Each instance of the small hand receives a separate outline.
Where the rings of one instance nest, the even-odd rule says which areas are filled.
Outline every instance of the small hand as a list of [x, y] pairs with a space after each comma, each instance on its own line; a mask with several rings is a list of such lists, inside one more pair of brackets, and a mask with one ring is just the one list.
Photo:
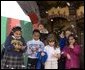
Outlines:
[[73, 49], [75, 47], [73, 45], [69, 45], [69, 47]]
[[38, 50], [35, 48], [33, 48], [34, 53], [36, 51]]
[[51, 54], [55, 57], [56, 57], [56, 53]]
[[44, 56], [46, 54], [43, 52], [41, 52], [41, 56]]
[[62, 32], [59, 36], [62, 38], [64, 38], [64, 34]]
[[22, 46], [21, 48], [22, 50], [26, 48], [26, 46]]
[[67, 53], [67, 58], [70, 59], [71, 59], [70, 55], [68, 54]]

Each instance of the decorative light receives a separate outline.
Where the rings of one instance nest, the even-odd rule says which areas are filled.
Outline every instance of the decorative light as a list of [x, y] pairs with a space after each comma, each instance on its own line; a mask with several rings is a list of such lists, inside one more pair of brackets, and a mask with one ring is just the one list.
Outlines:
[[67, 5], [70, 6], [70, 4], [71, 3], [67, 2]]
[[53, 21], [53, 19], [50, 20]]
[[83, 35], [83, 33], [80, 34]]
[[78, 37], [78, 35], [75, 36]]
[[13, 69], [15, 68], [10, 68]]
[[72, 25], [70, 26], [73, 28], [76, 26]]
[[48, 13], [47, 10], [46, 13]]
[[27, 66], [23, 65], [22, 65], [23, 68]]
[[8, 65], [5, 66], [8, 67]]

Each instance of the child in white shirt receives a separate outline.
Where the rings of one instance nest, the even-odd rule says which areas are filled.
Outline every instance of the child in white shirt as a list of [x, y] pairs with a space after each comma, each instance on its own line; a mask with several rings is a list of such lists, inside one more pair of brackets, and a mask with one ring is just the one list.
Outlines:
[[48, 56], [47, 61], [45, 63], [45, 69], [58, 69], [58, 60], [60, 57], [60, 48], [59, 48], [57, 44], [56, 46], [56, 42], [54, 36], [51, 34], [50, 34], [47, 39], [48, 43], [48, 45], [44, 47], [46, 48], [44, 49]]

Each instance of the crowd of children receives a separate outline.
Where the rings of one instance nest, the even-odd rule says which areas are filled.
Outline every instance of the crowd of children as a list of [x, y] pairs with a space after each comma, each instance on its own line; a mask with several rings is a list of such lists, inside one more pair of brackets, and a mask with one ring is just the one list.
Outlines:
[[[38, 29], [33, 30], [33, 39], [29, 41], [26, 43], [23, 38], [22, 35], [21, 27], [17, 27], [19, 26], [13, 28], [11, 32], [7, 38], [4, 45], [5, 46], [4, 51], [3, 58], [2, 56], [1, 63], [1, 68], [4, 69], [23, 69], [23, 63], [24, 65], [23, 58], [23, 53], [26, 53], [28, 57], [27, 65], [27, 69], [70, 69], [79, 68], [79, 56], [81, 51], [80, 44], [79, 46], [76, 40], [76, 37], [69, 31], [63, 32], [65, 31], [61, 31], [59, 35], [59, 40], [56, 39], [55, 35], [51, 33], [51, 34], [46, 30], [45, 30], [47, 34], [45, 38], [46, 38], [47, 39], [42, 39], [40, 38], [44, 38], [44, 37], [45, 36], [41, 37], [42, 30], [41, 32], [40, 28], [44, 26], [42, 25], [43, 24], [39, 25], [39, 29]], [[45, 42], [41, 40], [46, 40]]]

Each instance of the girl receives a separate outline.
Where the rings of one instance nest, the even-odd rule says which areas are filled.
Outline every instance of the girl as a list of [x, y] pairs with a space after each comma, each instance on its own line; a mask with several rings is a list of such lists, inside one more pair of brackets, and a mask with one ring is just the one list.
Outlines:
[[5, 46], [5, 52], [3, 58], [1, 62], [1, 68], [4, 69], [22, 69], [23, 61], [23, 52], [25, 51], [26, 47], [25, 41], [24, 40], [22, 36], [21, 37], [22, 34], [21, 27], [17, 27], [19, 26], [15, 27], [12, 29], [12, 31], [7, 38], [4, 46]]
[[66, 58], [66, 69], [77, 68], [79, 68], [79, 58], [80, 50], [80, 46], [77, 44], [75, 36], [71, 34], [68, 38], [68, 44], [63, 50], [64, 53], [63, 53]]
[[58, 60], [60, 57], [60, 49], [56, 43], [56, 41], [53, 34], [50, 34], [47, 39], [48, 43], [48, 45], [44, 47], [46, 48], [44, 49], [48, 56], [47, 61], [45, 63], [45, 69], [58, 69]]

